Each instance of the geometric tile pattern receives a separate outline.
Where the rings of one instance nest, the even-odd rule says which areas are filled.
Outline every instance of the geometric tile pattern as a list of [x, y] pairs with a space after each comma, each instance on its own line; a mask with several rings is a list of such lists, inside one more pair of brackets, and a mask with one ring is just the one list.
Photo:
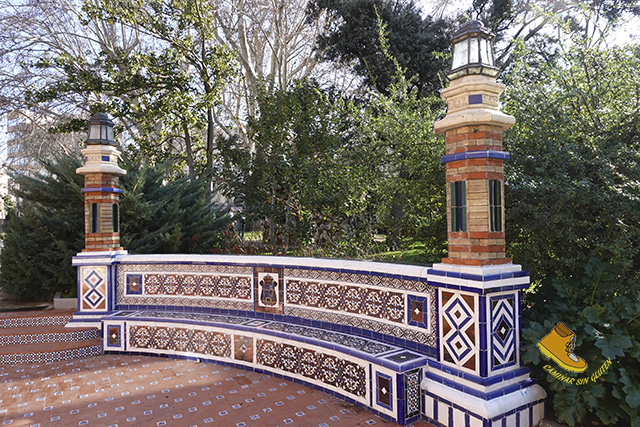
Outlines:
[[394, 288], [409, 291], [415, 291], [419, 293], [429, 293], [435, 288], [425, 282], [374, 275], [355, 273], [351, 273], [335, 271], [313, 270], [302, 268], [284, 268], [284, 276], [290, 278], [312, 279], [318, 281], [326, 280], [333, 281], [347, 282], [377, 287]]
[[167, 350], [202, 354], [228, 358], [231, 356], [231, 335], [225, 333], [187, 328], [175, 328], [164, 326], [135, 325], [130, 328], [129, 337], [129, 348], [138, 349]]
[[374, 355], [388, 352], [397, 348], [397, 347], [389, 345], [376, 341], [341, 333], [334, 332], [316, 328], [277, 322], [270, 322], [260, 327], [260, 329], [271, 329], [283, 332], [292, 336], [302, 336], [311, 338], [315, 338], [320, 341], [335, 343], [358, 351]]
[[453, 364], [459, 368], [465, 368], [473, 372], [477, 372], [478, 347], [476, 339], [476, 332], [477, 320], [475, 308], [475, 297], [471, 295], [451, 292], [442, 290], [441, 306], [440, 315], [442, 332], [441, 347], [441, 356], [444, 361]]
[[[253, 311], [254, 307], [251, 286], [252, 267], [219, 265], [164, 264], [126, 264], [117, 266], [117, 291], [116, 300], [117, 304], [134, 305], [164, 305]], [[152, 276], [151, 293], [147, 289], [146, 276]], [[140, 278], [139, 284], [135, 279]], [[249, 296], [245, 293], [249, 289]]]
[[102, 349], [101, 345], [93, 345], [93, 346], [71, 349], [52, 352], [17, 353], [0, 355], [0, 364], [25, 364], [44, 363], [95, 356], [102, 353]]
[[491, 351], [492, 369], [500, 369], [509, 366], [515, 362], [516, 345], [516, 329], [515, 296], [514, 294], [490, 298], [491, 318], [490, 326], [491, 330]]
[[365, 397], [367, 393], [367, 380], [366, 369], [362, 366], [351, 361], [345, 360], [333, 355], [299, 346], [284, 343], [265, 339], [259, 339], [256, 346], [257, 350], [256, 360], [257, 364], [277, 369], [289, 373], [301, 375], [305, 377], [343, 390], [354, 396]]
[[169, 319], [184, 319], [198, 321], [212, 322], [228, 324], [242, 324], [246, 322], [248, 318], [236, 316], [231, 316], [197, 313], [181, 312], [159, 311], [139, 311], [135, 312], [130, 312], [124, 317], [133, 318], [146, 318]]
[[[370, 330], [387, 335], [401, 338], [436, 348], [437, 336], [434, 318], [432, 332], [430, 332], [407, 328], [402, 325], [397, 325], [367, 318], [362, 316], [348, 315], [343, 314], [309, 309], [298, 307], [289, 307], [285, 306], [284, 314], [286, 315], [328, 322]], [[435, 314], [435, 308], [431, 312]]]
[[66, 332], [48, 333], [41, 333], [21, 334], [0, 336], [0, 345], [17, 345], [43, 343], [52, 343], [73, 342], [85, 340], [95, 339], [99, 338], [98, 329], [91, 329], [87, 330], [80, 330], [78, 331], [70, 330]]
[[127, 316], [127, 320], [143, 319], [147, 318], [170, 319], [180, 319], [204, 322], [211, 322], [231, 325], [232, 330], [234, 325], [239, 325], [250, 326], [259, 329], [271, 330], [286, 333], [287, 335], [314, 338], [318, 340], [340, 345], [369, 354], [374, 355], [386, 353], [399, 348], [377, 341], [342, 333], [335, 332], [322, 329], [291, 324], [283, 322], [258, 320], [251, 318], [236, 316], [228, 316], [197, 313], [163, 312], [141, 311]]
[[421, 369], [417, 369], [415, 370], [404, 374], [405, 396], [405, 417], [409, 418], [420, 414], [421, 399], [420, 378]]
[[106, 267], [81, 267], [79, 272], [81, 280], [81, 303], [82, 310], [106, 310], [107, 300]]
[[405, 312], [405, 301], [404, 294], [377, 289], [364, 287], [296, 280], [286, 280], [286, 300], [288, 304], [338, 311], [403, 323]]
[[71, 320], [71, 314], [66, 316], [47, 316], [25, 317], [21, 317], [0, 319], [0, 328], [15, 328], [26, 327], [49, 326], [60, 326], [65, 325]]
[[143, 274], [143, 295], [150, 295], [183, 296], [224, 298], [246, 300], [252, 300], [251, 277], [225, 276], [185, 274]]

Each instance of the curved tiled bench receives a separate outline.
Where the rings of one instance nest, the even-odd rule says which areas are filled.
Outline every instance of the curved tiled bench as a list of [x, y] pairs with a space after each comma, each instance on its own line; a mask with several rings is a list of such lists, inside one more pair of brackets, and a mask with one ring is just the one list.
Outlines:
[[[105, 331], [105, 350], [164, 355], [211, 361], [273, 374], [308, 384], [363, 406], [370, 407], [389, 418], [405, 420], [420, 415], [420, 368], [426, 364], [426, 356], [400, 347], [361, 337], [305, 326], [281, 322], [236, 316], [178, 312], [138, 311], [117, 313], [102, 320]], [[406, 391], [410, 399], [397, 399], [397, 394]], [[378, 385], [375, 381], [382, 382], [379, 393], [372, 394]], [[397, 383], [396, 390], [391, 389]]]
[[[540, 409], [538, 395], [527, 397], [514, 413], [498, 417], [492, 408], [504, 395], [531, 388], [526, 369], [519, 367], [517, 348], [519, 324], [517, 291], [528, 283], [527, 274], [514, 267], [494, 268], [479, 278], [468, 273], [413, 266], [380, 263], [304, 258], [245, 256], [128, 255], [124, 252], [80, 254], [73, 260], [78, 269], [79, 309], [69, 325], [102, 325], [104, 351], [156, 354], [218, 362], [281, 376], [325, 390], [404, 425], [424, 415], [433, 422], [451, 426], [461, 419], [464, 425], [486, 425], [486, 421], [511, 422], [511, 415], [517, 414], [518, 425], [529, 425], [537, 416], [529, 412]], [[494, 332], [504, 338], [491, 347], [496, 363], [487, 365], [487, 341], [492, 342]], [[456, 393], [463, 394], [473, 410], [464, 409]]]

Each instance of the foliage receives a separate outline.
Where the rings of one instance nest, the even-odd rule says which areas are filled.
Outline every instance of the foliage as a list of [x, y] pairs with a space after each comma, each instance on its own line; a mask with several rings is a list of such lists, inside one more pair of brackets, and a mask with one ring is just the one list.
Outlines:
[[436, 136], [433, 129], [436, 116], [443, 113], [443, 104], [441, 100], [431, 95], [418, 98], [417, 91], [406, 78], [406, 71], [392, 54], [389, 44], [388, 26], [378, 17], [379, 44], [381, 52], [396, 69], [386, 95], [378, 91], [370, 91], [368, 105], [352, 114], [354, 125], [354, 139], [361, 161], [368, 163], [370, 172], [369, 189], [381, 231], [387, 234], [387, 246], [393, 250], [400, 249], [405, 241], [420, 241], [427, 244], [432, 250], [433, 261], [439, 261], [444, 249], [446, 227], [444, 182], [445, 172], [440, 160], [444, 152], [444, 145], [441, 138]]
[[229, 221], [223, 208], [212, 203], [206, 184], [201, 180], [190, 181], [186, 176], [168, 180], [171, 172], [171, 164], [161, 164], [151, 168], [134, 163], [125, 165], [128, 174], [120, 178], [123, 191], [121, 198], [121, 240], [123, 247], [133, 253], [147, 254], [152, 253], [209, 253], [224, 243]]
[[15, 201], [14, 200], [9, 194], [6, 194], [2, 196], [2, 197], [5, 213], [5, 218], [7, 219], [12, 217], [15, 215], [16, 205]]
[[640, 96], [638, 92], [640, 59], [638, 47], [614, 48], [605, 51], [578, 46], [555, 58], [540, 58], [524, 51], [506, 82], [505, 110], [516, 116], [516, 126], [505, 134], [505, 146], [511, 153], [511, 160], [505, 164], [508, 253], [532, 271], [534, 281], [546, 277], [578, 277], [591, 256], [621, 264], [621, 288], [638, 288], [640, 277], [636, 267], [640, 264], [640, 184]]
[[288, 250], [290, 246], [309, 245], [316, 236], [316, 245], [328, 244], [321, 230], [328, 230], [327, 239], [332, 239], [342, 223], [361, 210], [364, 194], [357, 184], [365, 166], [350, 161], [349, 146], [343, 140], [344, 103], [341, 98], [330, 92], [322, 91], [314, 83], [300, 82], [289, 90], [263, 91], [258, 100], [261, 116], [250, 118], [250, 135], [256, 147], [255, 152], [249, 152], [235, 145], [235, 139], [220, 140], [219, 145], [224, 161], [224, 186], [229, 196], [233, 196], [236, 204], [244, 206], [248, 222], [265, 221], [266, 238], [274, 253]]
[[318, 36], [318, 49], [326, 59], [335, 61], [351, 66], [356, 73], [364, 78], [369, 88], [374, 88], [379, 92], [387, 94], [396, 73], [396, 66], [381, 49], [379, 42], [379, 33], [378, 18], [382, 19], [388, 29], [389, 51], [406, 71], [407, 78], [411, 79], [411, 84], [418, 92], [419, 97], [434, 93], [442, 86], [440, 76], [446, 65], [442, 53], [448, 51], [451, 24], [441, 19], [422, 18], [413, 0], [314, 0], [310, 2], [309, 8], [312, 18], [323, 11], [327, 11], [330, 17], [327, 21], [326, 34]]
[[[617, 291], [620, 267], [592, 258], [587, 263], [583, 273], [575, 278], [559, 280], [544, 280], [538, 292], [529, 296], [527, 308], [523, 310], [523, 330], [522, 361], [533, 368], [533, 374], [548, 392], [556, 416], [559, 420], [572, 426], [594, 420], [597, 416], [601, 423], [640, 426], [640, 367], [637, 362], [640, 355], [640, 297], [637, 292], [626, 295]], [[589, 366], [583, 374], [561, 373], [574, 378], [589, 378], [585, 385], [568, 384], [555, 378], [543, 368], [550, 363], [544, 360], [536, 344], [560, 322], [564, 323], [576, 336], [575, 354], [584, 359]], [[612, 364], [601, 377], [596, 378], [598, 372], [608, 358]]]
[[369, 185], [374, 210], [379, 220], [380, 231], [388, 235], [387, 244], [392, 249], [399, 249], [405, 240], [421, 241], [434, 250], [436, 259], [443, 255], [442, 251], [446, 236], [445, 194], [444, 169], [440, 161], [445, 149], [441, 139], [432, 131], [436, 114], [442, 111], [442, 102], [434, 97], [417, 98], [415, 91], [411, 91], [403, 77], [399, 76], [389, 88], [389, 95], [371, 91], [369, 105], [358, 114], [354, 114], [356, 130], [354, 134], [361, 161], [368, 162], [371, 174]]
[[[265, 220], [264, 231], [273, 253], [285, 253], [295, 246], [302, 254], [361, 258], [370, 256], [374, 233], [379, 229], [390, 234], [388, 245], [396, 250], [405, 242], [421, 240], [433, 249], [429, 251], [429, 260], [438, 260], [443, 254], [445, 240], [444, 169], [440, 162], [444, 144], [433, 133], [434, 116], [442, 110], [442, 102], [432, 97], [419, 97], [404, 77], [397, 61], [389, 53], [389, 60], [396, 68], [397, 74], [386, 95], [376, 91], [369, 92], [369, 104], [348, 101], [330, 92], [320, 90], [315, 84], [302, 82], [288, 91], [265, 92], [258, 100], [261, 116], [249, 120], [256, 151], [251, 154], [234, 146], [234, 140], [222, 140], [219, 145], [224, 159], [225, 189], [245, 211], [249, 222]], [[379, 28], [382, 51], [388, 54], [384, 28]]]
[[75, 269], [71, 264], [71, 257], [80, 251], [84, 244], [83, 234], [84, 224], [83, 215], [82, 176], [76, 175], [75, 170], [79, 165], [79, 160], [71, 156], [53, 161], [42, 162], [45, 172], [34, 177], [20, 176], [13, 177], [19, 189], [14, 194], [21, 199], [16, 215], [9, 218], [4, 228], [5, 235], [4, 244], [0, 253], [0, 286], [3, 291], [20, 299], [48, 300], [55, 292], [65, 290], [75, 283]]
[[[636, 267], [640, 264], [640, 136], [639, 51], [637, 46], [599, 50], [582, 41], [555, 55], [539, 55], [524, 49], [518, 52], [514, 66], [506, 78], [505, 110], [516, 116], [516, 125], [505, 134], [505, 145], [512, 158], [505, 165], [506, 177], [507, 253], [531, 272], [534, 286], [523, 298], [523, 360], [534, 368], [534, 373], [548, 390], [558, 419], [571, 425], [599, 418], [601, 422], [639, 425], [640, 373], [637, 362], [640, 351], [640, 276]], [[540, 353], [534, 345], [561, 321], [576, 334], [576, 354], [588, 361], [589, 370], [578, 378], [594, 374], [608, 358], [613, 364], [601, 378], [582, 385], [565, 384], [544, 371]]]
[[[82, 164], [78, 158], [62, 157], [55, 161], [43, 161], [44, 172], [33, 177], [23, 175], [14, 177], [18, 188], [14, 193], [20, 200], [17, 215], [9, 219], [4, 228], [6, 235], [0, 257], [0, 287], [7, 293], [21, 299], [48, 300], [55, 292], [67, 290], [75, 286], [76, 274], [70, 258], [81, 251], [84, 245], [83, 197], [81, 192], [83, 177], [74, 171]], [[218, 246], [224, 245], [224, 235], [229, 219], [210, 202], [208, 191], [202, 181], [191, 182], [186, 177], [167, 182], [169, 166], [150, 167], [131, 164], [127, 166], [128, 174], [120, 179], [124, 192], [121, 199], [121, 224], [122, 242], [125, 248], [134, 253], [208, 253]]]
[[[214, 108], [220, 101], [220, 92], [234, 72], [232, 52], [215, 42], [212, 10], [199, 0], [153, 1], [113, 1], [102, 3], [84, 2], [83, 24], [88, 27], [119, 24], [123, 34], [112, 35], [115, 40], [130, 39], [130, 43], [122, 42], [123, 47], [115, 49], [111, 43], [99, 45], [99, 55], [73, 56], [64, 51], [55, 51], [47, 54], [34, 64], [35, 69], [58, 69], [64, 78], [47, 84], [30, 87], [25, 93], [28, 104], [34, 106], [81, 93], [91, 100], [85, 107], [95, 111], [108, 112], [120, 120], [123, 127], [135, 140], [138, 146], [129, 146], [129, 155], [138, 154], [159, 161], [180, 159], [176, 166], [187, 166], [192, 180], [198, 174], [212, 174], [215, 136]], [[62, 132], [86, 129], [86, 122], [72, 117], [68, 122], [57, 127]]]

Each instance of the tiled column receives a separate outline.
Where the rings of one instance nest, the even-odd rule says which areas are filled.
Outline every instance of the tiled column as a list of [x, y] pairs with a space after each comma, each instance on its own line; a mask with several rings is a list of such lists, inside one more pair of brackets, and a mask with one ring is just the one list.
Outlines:
[[99, 326], [101, 317], [113, 311], [115, 300], [115, 260], [117, 256], [126, 253], [120, 245], [119, 220], [119, 196], [122, 192], [119, 186], [119, 177], [127, 172], [118, 166], [120, 153], [116, 148], [112, 130], [113, 124], [106, 114], [98, 113], [91, 117], [89, 124], [89, 133], [86, 147], [82, 151], [85, 157], [85, 165], [77, 169], [78, 174], [84, 175], [85, 187], [81, 190], [84, 194], [85, 244], [83, 251], [73, 258], [73, 265], [78, 267], [78, 294], [79, 308], [69, 324]]
[[491, 49], [491, 34], [477, 21], [469, 21], [454, 36], [454, 68], [449, 75], [450, 85], [441, 95], [448, 105], [448, 116], [435, 123], [435, 131], [446, 137], [446, 152], [441, 161], [446, 164], [448, 237], [448, 256], [428, 271], [429, 284], [438, 287], [438, 321], [439, 357], [428, 364], [422, 386], [425, 402], [424, 414], [432, 423], [449, 426], [534, 426], [543, 415], [545, 391], [529, 378], [529, 370], [520, 365], [520, 292], [529, 286], [529, 274], [505, 256], [503, 162], [510, 157], [502, 148], [502, 132], [514, 125], [514, 118], [499, 111], [499, 97], [506, 86], [495, 81], [499, 71], [493, 64]]

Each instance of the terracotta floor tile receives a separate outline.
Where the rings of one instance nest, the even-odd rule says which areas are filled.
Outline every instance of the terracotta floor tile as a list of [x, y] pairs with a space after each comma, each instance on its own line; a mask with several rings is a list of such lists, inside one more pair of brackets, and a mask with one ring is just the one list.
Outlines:
[[[267, 375], [218, 365], [155, 357], [120, 355], [105, 355], [89, 358], [35, 365], [0, 366], [0, 426], [83, 426], [174, 426], [178, 427], [201, 426], [230, 427], [317, 426], [344, 427], [373, 425], [378, 426], [396, 426], [365, 410], [311, 388]], [[426, 422], [416, 422], [414, 426], [428, 427]]]

